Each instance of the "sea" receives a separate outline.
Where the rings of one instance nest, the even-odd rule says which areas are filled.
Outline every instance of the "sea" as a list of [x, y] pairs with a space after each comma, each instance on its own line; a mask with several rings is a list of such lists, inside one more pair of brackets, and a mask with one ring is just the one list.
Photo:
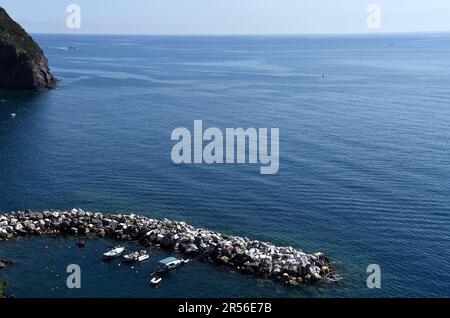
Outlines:
[[[8, 292], [16, 297], [416, 297], [450, 297], [450, 34], [431, 34], [283, 36], [175, 36], [33, 35], [48, 57], [51, 70], [60, 80], [58, 89], [36, 92], [0, 92], [0, 213], [28, 209], [37, 210], [82, 208], [87, 211], [140, 214], [151, 217], [184, 221], [199, 227], [300, 249], [308, 253], [323, 251], [335, 264], [335, 271], [344, 278], [338, 283], [324, 283], [295, 287], [242, 274], [230, 268], [213, 265], [207, 262], [193, 262], [166, 277], [158, 287], [150, 287], [148, 280], [159, 259], [174, 254], [161, 250], [151, 250], [150, 261], [130, 266], [118, 260], [108, 263], [101, 262], [101, 254], [116, 243], [107, 240], [88, 239], [84, 250], [78, 249], [72, 237], [30, 237], [0, 243], [0, 258], [15, 259], [17, 263], [1, 271], [1, 275], [10, 282]], [[280, 128], [280, 169], [275, 175], [261, 175], [259, 164], [174, 164], [171, 158], [173, 130], [181, 126], [193, 131], [194, 120], [202, 120], [204, 128]], [[69, 289], [66, 284], [68, 264], [78, 264], [81, 270], [81, 289]], [[371, 288], [368, 268], [372, 264], [379, 265], [381, 288]], [[130, 243], [127, 248], [139, 248]]]

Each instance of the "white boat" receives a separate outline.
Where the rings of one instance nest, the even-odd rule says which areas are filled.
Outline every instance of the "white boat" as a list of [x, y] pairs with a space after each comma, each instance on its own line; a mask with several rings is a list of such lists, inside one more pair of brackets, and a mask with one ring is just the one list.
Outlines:
[[139, 256], [139, 252], [134, 252], [127, 254], [123, 256], [123, 260], [127, 262], [135, 262]]
[[106, 260], [115, 258], [121, 256], [125, 249], [123, 246], [116, 246], [116, 247], [109, 251], [103, 254], [103, 258], [106, 259]]
[[159, 261], [160, 266], [159, 271], [165, 271], [175, 269], [187, 263], [189, 261], [187, 260], [181, 260], [174, 257], [168, 257]]
[[148, 259], [149, 259], [150, 256], [146, 253], [147, 254], [143, 254], [139, 256], [137, 261], [140, 262], [142, 262]]
[[16, 116], [16, 114], [14, 113], [12, 113], [10, 114], [11, 118], [15, 118]]
[[150, 280], [150, 284], [154, 285], [158, 285], [162, 280], [162, 278], [160, 277], [156, 276], [154, 277]]
[[124, 255], [123, 259], [127, 262], [141, 262], [146, 260], [150, 257], [147, 251], [145, 250], [140, 250], [142, 251], [138, 251], [134, 252]]

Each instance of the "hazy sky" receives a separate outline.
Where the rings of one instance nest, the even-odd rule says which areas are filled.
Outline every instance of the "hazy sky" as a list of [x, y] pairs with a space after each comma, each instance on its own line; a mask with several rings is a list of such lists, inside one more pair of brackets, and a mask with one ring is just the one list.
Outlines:
[[[41, 0], [37, 1], [23, 0], [0, 0], [0, 6], [4, 7], [14, 19], [23, 25], [31, 33], [89, 33], [130, 34], [283, 34], [328, 33], [403, 32], [450, 31], [450, 0], [295, 0], [69, 0]], [[66, 11], [68, 4], [78, 4], [81, 8], [81, 29], [70, 29], [65, 25], [68, 15]], [[366, 11], [368, 6], [373, 3], [378, 4], [381, 9], [381, 29], [369, 29], [366, 22], [369, 15]]]

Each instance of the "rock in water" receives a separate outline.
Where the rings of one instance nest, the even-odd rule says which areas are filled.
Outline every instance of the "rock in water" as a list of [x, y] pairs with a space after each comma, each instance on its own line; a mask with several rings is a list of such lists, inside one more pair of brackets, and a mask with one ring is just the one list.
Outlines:
[[34, 90], [52, 88], [56, 86], [57, 80], [50, 72], [48, 65], [48, 61], [41, 49], [20, 25], [13, 21], [4, 9], [0, 7], [0, 89], [29, 90]]

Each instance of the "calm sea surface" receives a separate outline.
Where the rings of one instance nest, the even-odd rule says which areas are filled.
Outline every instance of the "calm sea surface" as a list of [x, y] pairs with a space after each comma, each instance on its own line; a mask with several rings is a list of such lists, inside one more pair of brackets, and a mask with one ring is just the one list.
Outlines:
[[[0, 211], [82, 208], [89, 211], [133, 212], [155, 217], [183, 220], [196, 226], [300, 248], [307, 252], [323, 251], [336, 261], [336, 270], [345, 277], [342, 283], [293, 288], [243, 275], [226, 268], [196, 262], [171, 275], [157, 288], [150, 288], [147, 279], [157, 260], [169, 254], [162, 251], [152, 251], [151, 261], [132, 267], [117, 262], [102, 264], [100, 254], [114, 243], [103, 240], [88, 241], [86, 251], [77, 250], [71, 238], [30, 238], [0, 244], [0, 257], [17, 259], [17, 264], [1, 272], [11, 280], [10, 292], [19, 297], [119, 297], [197, 297], [242, 296], [309, 297], [450, 296], [450, 35], [430, 35], [319, 37], [158, 37], [35, 35], [36, 39], [48, 56], [52, 70], [61, 80], [59, 89], [37, 93], [0, 92]], [[174, 165], [171, 160], [171, 131], [179, 126], [193, 129], [194, 119], [202, 119], [205, 127], [280, 127], [280, 172], [272, 176], [259, 175], [259, 165]], [[82, 271], [82, 288], [76, 291], [65, 288], [66, 266], [71, 263], [80, 264]], [[366, 287], [366, 267], [374, 262], [382, 267], [382, 289], [372, 291]], [[77, 50], [64, 50], [75, 45]]]

